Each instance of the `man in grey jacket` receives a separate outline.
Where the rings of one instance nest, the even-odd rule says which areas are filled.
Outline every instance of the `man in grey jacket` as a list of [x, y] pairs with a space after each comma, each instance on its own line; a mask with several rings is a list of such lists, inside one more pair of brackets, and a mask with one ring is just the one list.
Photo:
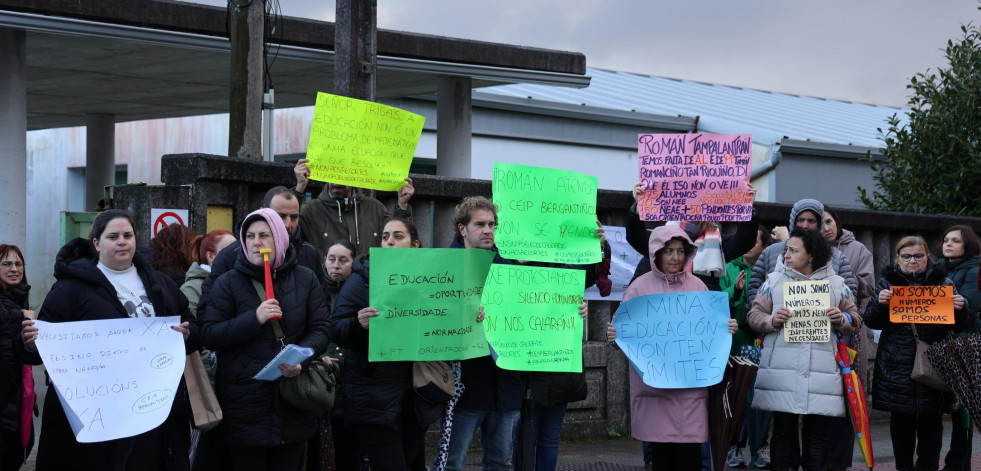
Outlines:
[[[778, 263], [782, 263], [782, 255], [785, 249], [786, 240], [772, 245], [765, 249], [754, 266], [748, 285], [748, 303], [752, 306], [758, 290], [765, 280], [767, 275], [774, 271]], [[789, 220], [791, 227], [795, 227], [822, 232], [823, 228], [824, 205], [815, 199], [803, 199], [798, 201], [793, 205]], [[832, 248], [832, 267], [836, 274], [844, 278], [845, 283], [852, 292], [857, 293], [857, 283], [847, 259], [842, 252], [836, 248]]]

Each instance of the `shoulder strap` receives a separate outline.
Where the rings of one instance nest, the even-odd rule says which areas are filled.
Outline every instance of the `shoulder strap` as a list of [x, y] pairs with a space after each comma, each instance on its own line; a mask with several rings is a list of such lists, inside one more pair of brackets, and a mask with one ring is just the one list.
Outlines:
[[915, 339], [919, 341], [917, 329], [915, 323], [910, 323], [911, 329]]
[[[284, 341], [285, 337], [278, 320], [269, 320], [270, 323], [274, 331], [276, 338], [281, 344], [285, 349], [285, 345]], [[261, 283], [254, 279], [251, 279], [253, 285], [256, 291], [259, 296], [260, 302], [266, 300], [265, 290]]]

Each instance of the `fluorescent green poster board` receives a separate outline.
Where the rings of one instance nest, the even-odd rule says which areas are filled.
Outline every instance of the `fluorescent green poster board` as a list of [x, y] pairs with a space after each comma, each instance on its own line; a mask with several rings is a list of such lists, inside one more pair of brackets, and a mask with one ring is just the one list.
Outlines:
[[493, 200], [498, 206], [498, 226], [495, 237], [497, 246], [502, 256], [510, 259], [573, 264], [585, 264], [599, 262], [602, 258], [599, 240], [594, 237], [597, 226], [596, 211], [598, 178], [570, 171], [495, 162], [492, 182]]
[[310, 179], [386, 191], [396, 191], [404, 185], [425, 120], [423, 116], [378, 103], [318, 92], [307, 152], [308, 166], [311, 171]]
[[370, 248], [369, 304], [380, 313], [370, 320], [369, 339], [369, 361], [405, 361], [460, 360], [483, 356], [489, 353], [483, 331], [477, 321], [481, 296], [487, 274], [495, 255], [492, 251], [480, 249], [434, 249]]
[[494, 264], [487, 278], [482, 298], [485, 311], [483, 329], [491, 348], [491, 353], [499, 367], [510, 370], [564, 372], [582, 372], [583, 321], [578, 311], [583, 299], [585, 276], [584, 270]]

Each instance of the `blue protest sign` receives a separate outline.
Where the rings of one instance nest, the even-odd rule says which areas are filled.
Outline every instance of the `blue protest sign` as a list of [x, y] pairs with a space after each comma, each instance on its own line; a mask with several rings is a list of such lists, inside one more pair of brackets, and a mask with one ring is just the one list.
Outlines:
[[710, 386], [719, 383], [722, 379], [731, 346], [732, 336], [728, 331], [729, 312], [727, 296], [724, 292], [699, 291], [639, 296], [620, 304], [613, 321], [617, 334], [617, 343], [647, 385], [659, 388], [689, 388]]

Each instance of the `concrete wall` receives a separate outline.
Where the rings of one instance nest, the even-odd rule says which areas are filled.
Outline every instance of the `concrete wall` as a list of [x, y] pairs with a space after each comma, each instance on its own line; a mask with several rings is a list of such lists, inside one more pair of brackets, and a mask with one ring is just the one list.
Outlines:
[[871, 191], [875, 188], [872, 172], [868, 162], [855, 158], [805, 155], [784, 152], [781, 161], [774, 171], [775, 185], [774, 202], [791, 204], [799, 199], [808, 198], [817, 198], [836, 208], [865, 208], [859, 200], [858, 185]]

